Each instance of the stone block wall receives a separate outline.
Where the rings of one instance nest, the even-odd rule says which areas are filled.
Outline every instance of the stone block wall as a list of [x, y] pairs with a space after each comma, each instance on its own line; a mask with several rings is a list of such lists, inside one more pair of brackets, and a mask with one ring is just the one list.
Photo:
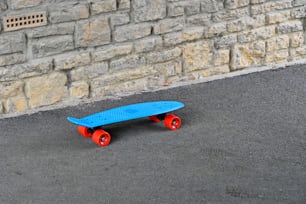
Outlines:
[[[107, 97], [153, 90], [163, 86], [170, 86], [180, 81], [190, 81], [205, 77], [231, 72], [251, 67], [283, 63], [302, 59], [306, 57], [306, 0], [71, 0], [67, 1], [61, 0], [44, 1], [40, 0], [0, 0], [0, 114], [24, 111], [66, 102], [76, 99], [102, 99]], [[29, 15], [36, 12], [46, 13], [47, 23], [42, 26], [6, 31], [4, 18], [12, 16]]]

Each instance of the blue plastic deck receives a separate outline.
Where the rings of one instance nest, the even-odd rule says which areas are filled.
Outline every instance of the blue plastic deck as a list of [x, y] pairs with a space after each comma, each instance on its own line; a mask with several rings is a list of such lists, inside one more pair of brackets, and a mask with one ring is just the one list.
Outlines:
[[76, 118], [68, 117], [67, 120], [77, 125], [93, 128], [111, 124], [125, 121], [130, 120], [137, 119], [160, 114], [171, 112], [184, 107], [184, 103], [177, 101], [156, 101], [152, 102], [147, 102], [128, 105], [115, 108], [107, 110], [78, 119]]

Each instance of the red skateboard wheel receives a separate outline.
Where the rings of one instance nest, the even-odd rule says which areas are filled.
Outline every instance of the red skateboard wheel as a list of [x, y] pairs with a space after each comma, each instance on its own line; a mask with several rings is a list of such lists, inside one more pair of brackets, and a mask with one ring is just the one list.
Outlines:
[[165, 126], [171, 130], [176, 130], [180, 128], [181, 126], [181, 119], [177, 116], [172, 114], [168, 114], [165, 118], [164, 123]]
[[93, 133], [93, 130], [87, 127], [82, 126], [78, 126], [78, 132], [83, 136], [86, 138], [88, 138], [92, 137]]
[[110, 141], [111, 141], [111, 137], [109, 133], [103, 130], [96, 130], [93, 134], [92, 138], [93, 142], [97, 144], [98, 146], [103, 147], [109, 145]]

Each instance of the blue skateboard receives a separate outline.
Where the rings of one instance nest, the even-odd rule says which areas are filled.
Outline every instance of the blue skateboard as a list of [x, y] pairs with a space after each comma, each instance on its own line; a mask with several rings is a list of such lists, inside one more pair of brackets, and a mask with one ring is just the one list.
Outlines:
[[67, 120], [74, 124], [78, 125], [78, 132], [82, 135], [87, 138], [92, 138], [93, 142], [100, 146], [106, 146], [111, 142], [111, 137], [109, 133], [103, 130], [102, 131], [102, 126], [125, 121], [148, 117], [154, 122], [159, 122], [163, 120], [165, 126], [171, 130], [178, 130], [181, 126], [181, 119], [173, 114], [168, 113], [184, 107], [183, 103], [176, 101], [156, 101], [154, 102], [147, 102], [134, 104], [118, 107], [87, 116], [79, 119], [77, 118], [68, 117]]

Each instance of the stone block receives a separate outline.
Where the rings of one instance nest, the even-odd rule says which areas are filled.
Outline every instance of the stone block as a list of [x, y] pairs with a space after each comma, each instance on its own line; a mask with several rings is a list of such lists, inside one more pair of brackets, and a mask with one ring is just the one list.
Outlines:
[[250, 2], [250, 0], [225, 0], [225, 7], [228, 9], [234, 9], [242, 7], [248, 6]]
[[191, 72], [197, 70], [205, 69], [210, 67], [211, 65], [212, 67], [213, 55], [213, 49], [214, 49], [213, 45], [213, 41], [207, 40], [209, 41], [200, 41], [193, 43], [189, 43], [183, 46], [183, 65], [185, 72]]
[[[0, 11], [4, 11], [7, 10], [8, 7], [6, 1], [4, 0], [0, 0]], [[0, 105], [1, 107], [1, 103]], [[1, 112], [1, 111], [0, 110], [0, 112]]]
[[303, 46], [295, 49], [291, 49], [290, 56], [291, 54], [292, 58], [297, 59], [305, 59], [306, 57], [306, 47], [305, 45]]
[[11, 0], [10, 3], [11, 8], [15, 10], [31, 7], [37, 6], [38, 5], [42, 3], [44, 1], [40, 0], [30, 0], [32, 1], [26, 0]]
[[223, 22], [233, 20], [235, 20], [244, 16], [249, 16], [249, 8], [247, 7], [243, 7], [245, 8], [241, 8], [230, 10], [224, 10], [224, 9], [212, 14], [212, 20], [215, 22]]
[[26, 80], [25, 91], [26, 95], [29, 100], [29, 104], [30, 108], [37, 108], [43, 106], [51, 105], [61, 101], [66, 97], [67, 97], [67, 88], [65, 84], [67, 83], [67, 78], [65, 74], [63, 73], [58, 73], [57, 72], [50, 74], [37, 77], [34, 77]]
[[142, 39], [135, 41], [134, 45], [136, 54], [137, 53], [142, 53], [152, 51], [156, 49], [158, 49], [162, 47], [163, 41], [161, 36], [153, 36], [151, 37], [150, 37]]
[[275, 1], [269, 1], [262, 4], [258, 4], [254, 5], [251, 6], [251, 13], [252, 15], [263, 14], [272, 11], [276, 11], [291, 8], [292, 6], [292, 0], [279, 0]]
[[187, 29], [185, 29], [181, 32], [175, 33], [171, 33], [164, 35], [164, 45], [167, 46], [171, 46], [179, 44], [185, 42], [190, 41], [197, 40], [203, 37], [204, 29], [203, 27], [191, 27]]
[[100, 77], [96, 78], [92, 80], [90, 86], [92, 91], [91, 96], [94, 97], [117, 96], [122, 96], [122, 94], [139, 92], [143, 90], [147, 90], [149, 81], [148, 78], [155, 75], [157, 71], [150, 67], [145, 66], [133, 69], [128, 69], [123, 72], [115, 72], [106, 74]]
[[7, 81], [25, 78], [42, 75], [47, 73], [52, 70], [52, 60], [50, 59], [44, 59], [42, 60], [35, 60], [28, 63], [21, 64], [9, 66], [4, 67], [0, 69], [0, 81]]
[[90, 2], [91, 4], [91, 13], [92, 15], [96, 15], [107, 12], [115, 11], [117, 5], [116, 0], [109, 0], [99, 1], [95, 0]]
[[22, 81], [13, 81], [9, 82], [4, 82], [0, 83], [0, 98], [3, 99], [11, 98], [12, 97], [19, 96], [23, 94], [23, 90], [24, 84]]
[[109, 25], [108, 20], [107, 18], [102, 16], [102, 17], [91, 19], [93, 20], [86, 20], [77, 22], [76, 28], [75, 41], [77, 47], [90, 47], [102, 45], [109, 44], [111, 40], [111, 33]]
[[149, 81], [148, 78], [142, 78], [140, 79], [136, 79], [119, 83], [114, 84], [101, 87], [102, 86], [97, 86], [94, 84], [91, 85], [91, 87], [94, 87], [93, 92], [92, 90], [91, 96], [94, 98], [114, 97], [120, 97], [125, 95], [129, 95], [139, 93], [143, 91], [148, 90], [148, 85]]
[[179, 31], [183, 29], [184, 27], [185, 22], [184, 18], [180, 17], [176, 18], [174, 18], [164, 19], [159, 21], [153, 26], [154, 34], [162, 34], [170, 32]]
[[295, 21], [290, 21], [279, 24], [279, 27], [278, 25], [277, 30], [279, 34], [290, 33], [294, 32], [303, 31], [303, 23], [299, 20], [293, 20]]
[[228, 73], [230, 72], [230, 68], [228, 64], [224, 64], [226, 65], [223, 65], [215, 67], [210, 68], [206, 70], [205, 70], [207, 74], [207, 76], [211, 76], [216, 75]]
[[190, 41], [197, 40], [202, 38], [204, 33], [204, 28], [202, 27], [195, 26], [193, 27], [189, 27], [185, 29], [181, 32], [181, 37], [183, 40], [184, 41]]
[[182, 67], [182, 63], [181, 61], [176, 59], [177, 60], [172, 60], [164, 63], [160, 63], [153, 65], [152, 69], [156, 70], [157, 71], [155, 75], [160, 75], [157, 77], [163, 77], [165, 81], [164, 83], [170, 78], [168, 77], [178, 76], [176, 75], [181, 75], [183, 71]]
[[87, 98], [89, 95], [89, 85], [88, 83], [84, 81], [79, 81], [81, 82], [74, 82], [72, 83], [70, 88], [69, 91], [71, 97], [76, 98]]
[[114, 38], [116, 42], [120, 42], [137, 39], [145, 37], [150, 35], [151, 33], [151, 24], [147, 23], [142, 23], [138, 24], [132, 24], [120, 26], [117, 27], [114, 33]]
[[[305, 18], [306, 16], [306, 6], [303, 6], [304, 7], [300, 7], [293, 9], [291, 14], [293, 18]], [[306, 5], [306, 3], [304, 4]]]
[[32, 52], [33, 56], [39, 58], [61, 53], [65, 51], [73, 50], [74, 48], [74, 41], [72, 36], [70, 35], [67, 35], [63, 36], [56, 36], [41, 38], [33, 40], [31, 45], [32, 47]]
[[287, 11], [281, 11], [269, 13], [266, 15], [267, 23], [270, 24], [274, 24], [284, 22], [290, 19], [290, 11], [288, 10], [289, 11], [285, 10]]
[[91, 80], [91, 87], [92, 91], [94, 91], [100, 87], [126, 82], [126, 81], [138, 79], [147, 77], [156, 74], [156, 70], [155, 70], [151, 67], [145, 66], [141, 66], [137, 68], [126, 69], [124, 72], [110, 72], [101, 76]]
[[250, 0], [250, 2], [252, 5], [257, 4], [263, 3], [267, 1], [268, 0]]
[[271, 64], [271, 63], [276, 64], [274, 63], [279, 63], [287, 61], [287, 60], [289, 56], [289, 54], [288, 49], [283, 49], [285, 50], [277, 50], [266, 54], [266, 63]]
[[229, 66], [227, 65], [224, 65], [216, 67], [212, 67], [202, 70], [194, 71], [187, 74], [187, 79], [190, 80], [195, 80], [211, 76], [216, 75], [218, 75], [228, 73], [230, 72]]
[[245, 31], [238, 34], [238, 42], [242, 43], [246, 43], [251, 42], [258, 40], [264, 40], [272, 37], [275, 36], [276, 32], [275, 31], [275, 26], [273, 25], [271, 26], [269, 26], [257, 28], [249, 31]]
[[301, 6], [306, 5], [306, 0], [294, 0], [294, 4], [293, 2], [294, 6]]
[[304, 37], [305, 37], [303, 32], [297, 32], [290, 34], [290, 47], [294, 48], [301, 47], [302, 47], [305, 41]]
[[[156, 70], [155, 70], [149, 66], [144, 66], [134, 69], [132, 69], [128, 70], [126, 74], [127, 74], [128, 78], [124, 79], [125, 78], [120, 78], [123, 79], [118, 81], [125, 81], [123, 80], [127, 81], [127, 79], [131, 79], [131, 80], [144, 78], [149, 76], [153, 76], [151, 75], [156, 74]], [[121, 77], [123, 77], [122, 74]]]
[[27, 58], [26, 60], [26, 55], [22, 53], [14, 53], [12, 54], [4, 55], [0, 55], [0, 67], [3, 66], [11, 65], [16, 64], [18, 64], [26, 62]]
[[228, 64], [229, 64], [230, 58], [230, 50], [225, 49], [223, 50], [218, 50], [214, 51], [213, 57], [214, 59], [214, 65], [217, 66]]
[[66, 4], [57, 4], [54, 8], [50, 9], [49, 16], [49, 21], [54, 24], [57, 23], [72, 21], [80, 20], [81, 19], [85, 19], [89, 17], [89, 7], [85, 4], [70, 4], [64, 3]]
[[218, 23], [214, 24], [209, 27], [205, 30], [204, 31], [204, 37], [209, 38], [220, 36], [223, 36], [227, 31], [226, 27], [226, 23]]
[[201, 0], [201, 11], [205, 13], [213, 13], [223, 9], [223, 1], [217, 0]]
[[228, 73], [230, 72], [230, 68], [229, 65], [222, 65], [224, 66], [220, 66], [210, 69], [207, 70], [210, 71], [211, 75], [216, 75]]
[[89, 66], [86, 66], [74, 69], [70, 72], [71, 80], [74, 81], [81, 81], [90, 80], [94, 78], [98, 77], [108, 72], [108, 63], [104, 62], [98, 62], [100, 63], [96, 63]]
[[134, 16], [134, 21], [137, 22], [151, 21], [164, 18], [166, 15], [166, 0], [134, 0], [132, 5], [133, 9], [132, 11], [133, 11], [132, 15]]
[[99, 49], [92, 52], [92, 58], [93, 62], [98, 62], [107, 60], [112, 59], [112, 58], [121, 56], [126, 55], [131, 53], [133, 48], [133, 44], [131, 43], [128, 43], [124, 44], [112, 45], [102, 48], [104, 49]]
[[46, 37], [54, 35], [72, 35], [74, 32], [75, 27], [75, 23], [70, 23], [62, 23], [48, 26], [36, 28], [34, 28], [27, 30], [27, 36], [30, 38], [37, 38]]
[[122, 25], [126, 24], [130, 22], [130, 18], [129, 13], [115, 13], [111, 15], [110, 18], [112, 20], [110, 20], [112, 28], [114, 29], [114, 26]]
[[243, 44], [236, 44], [233, 48], [231, 52], [231, 63], [230, 67], [232, 71], [248, 67], [255, 65], [260, 65], [262, 64], [264, 60], [266, 47], [265, 45], [265, 41], [257, 41], [255, 42]]
[[116, 96], [121, 96], [125, 94], [129, 94], [139, 92], [143, 90], [147, 90], [150, 85], [149, 82], [150, 82], [149, 78], [157, 72], [152, 68], [148, 67], [141, 67], [134, 69], [129, 69], [123, 72], [116, 72], [93, 79], [90, 86], [92, 91], [91, 96], [93, 97]]
[[227, 48], [235, 44], [236, 42], [237, 44], [237, 35], [235, 34], [229, 34], [231, 35], [226, 35], [221, 37], [215, 38], [215, 47], [219, 49], [220, 48]]
[[130, 9], [130, 0], [117, 0], [118, 8], [120, 10], [126, 9]]
[[54, 62], [55, 70], [65, 70], [79, 67], [83, 66], [88, 65], [91, 63], [91, 58], [89, 53], [68, 53], [70, 54], [66, 54], [60, 55], [55, 57]]
[[26, 39], [23, 33], [16, 33], [14, 32], [10, 33], [0, 34], [0, 55], [7, 54], [15, 53], [18, 52], [22, 52], [25, 50], [26, 44]]
[[184, 15], [185, 4], [184, 4], [181, 2], [176, 2], [172, 3], [169, 3], [168, 6], [168, 16], [171, 17], [181, 16]]
[[200, 2], [197, 0], [195, 0], [191, 3], [186, 3], [185, 6], [185, 15], [188, 16], [198, 14], [200, 13], [201, 5], [200, 7]]
[[[165, 34], [164, 37], [164, 46], [168, 47], [171, 46], [180, 44], [186, 41], [183, 37], [183, 33], [186, 31], [181, 31], [183, 32], [173, 33]], [[202, 31], [203, 33], [203, 28]]]
[[4, 102], [4, 106], [5, 112], [9, 113], [18, 112], [23, 112], [28, 109], [28, 106], [26, 98], [23, 96], [16, 96], [18, 97], [13, 97], [8, 99]]
[[199, 14], [190, 16], [187, 17], [187, 24], [193, 26], [207, 26], [211, 24], [211, 14], [203, 13]]
[[265, 15], [259, 15], [253, 17], [245, 16], [233, 21], [227, 23], [227, 31], [230, 32], [238, 32], [247, 30], [263, 26], [265, 25]]
[[4, 113], [4, 109], [3, 104], [0, 100], [0, 114]]
[[180, 48], [176, 47], [176, 48], [168, 50], [165, 50], [157, 52], [149, 53], [146, 57], [147, 63], [151, 64], [156, 63], [164, 62], [169, 61], [176, 58], [180, 56], [182, 52]]
[[117, 59], [111, 60], [110, 65], [110, 69], [111, 71], [116, 70], [120, 70], [124, 69], [133, 68], [139, 67], [145, 64], [145, 58], [138, 55], [131, 55], [129, 56]]
[[288, 49], [289, 47], [289, 36], [285, 35], [282, 35], [278, 36], [271, 38], [266, 41], [266, 46], [267, 46], [266, 48], [268, 52], [274, 51], [282, 49]]

